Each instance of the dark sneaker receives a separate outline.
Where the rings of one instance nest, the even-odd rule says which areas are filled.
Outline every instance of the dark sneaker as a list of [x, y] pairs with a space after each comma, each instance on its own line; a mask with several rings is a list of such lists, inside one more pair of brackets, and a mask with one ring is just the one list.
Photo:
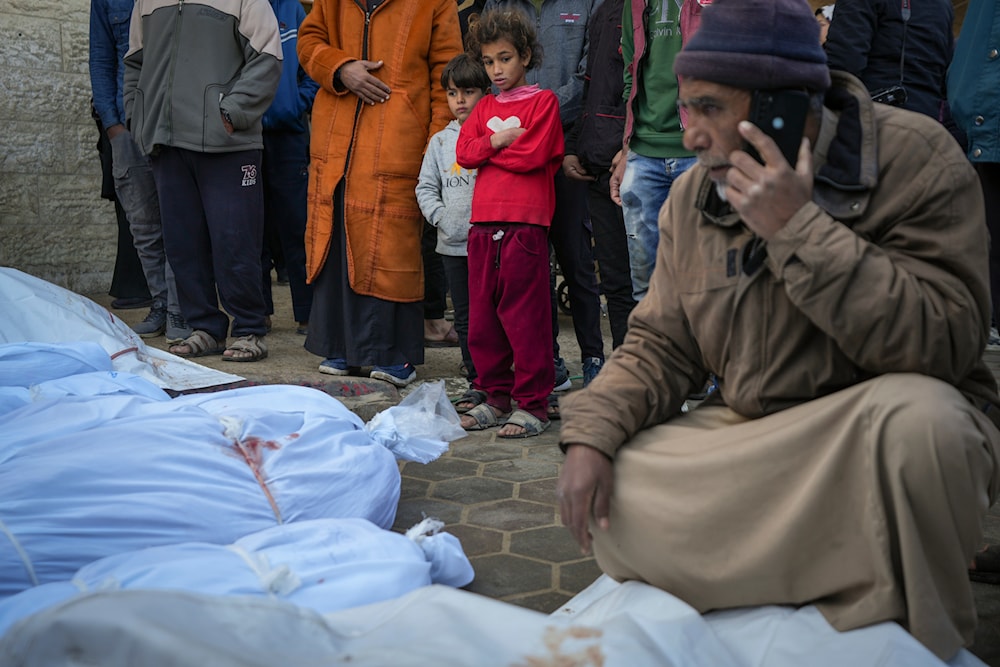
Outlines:
[[583, 360], [583, 386], [585, 387], [589, 385], [592, 380], [596, 377], [603, 366], [604, 360], [600, 358], [592, 357]]
[[390, 366], [374, 366], [370, 374], [371, 378], [387, 381], [399, 387], [404, 387], [416, 379], [416, 372], [414, 367], [408, 363]]
[[566, 391], [572, 388], [572, 383], [563, 358], [559, 357], [554, 360], [555, 371], [554, 390], [555, 392]]
[[165, 307], [158, 308], [154, 307], [149, 312], [145, 319], [141, 322], [132, 326], [133, 331], [138, 334], [141, 338], [150, 338], [158, 336], [164, 333], [166, 326], [167, 312]]
[[193, 331], [181, 314], [168, 312], [165, 330], [166, 342], [171, 345], [180, 343], [192, 335]]
[[321, 362], [318, 369], [321, 373], [338, 376], [345, 376], [350, 374], [350, 368], [345, 359], [328, 358]]

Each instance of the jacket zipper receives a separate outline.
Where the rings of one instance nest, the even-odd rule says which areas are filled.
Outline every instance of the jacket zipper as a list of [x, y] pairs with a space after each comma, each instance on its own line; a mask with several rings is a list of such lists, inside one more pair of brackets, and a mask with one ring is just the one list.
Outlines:
[[171, 100], [167, 117], [167, 127], [168, 137], [173, 137], [172, 126], [172, 116], [173, 104], [172, 100], [174, 93], [174, 83], [177, 58], [179, 51], [180, 33], [182, 24], [181, 15], [183, 10], [184, 0], [179, 0], [178, 5], [178, 16], [176, 20], [176, 29], [174, 30], [173, 49], [171, 56], [171, 65], [168, 80], [168, 89], [170, 92]]
[[[357, 134], [360, 115], [364, 104], [362, 99], [358, 96], [352, 128], [352, 140], [348, 148], [345, 158], [343, 177], [345, 184], [345, 197], [346, 195], [346, 179], [354, 147], [357, 140]], [[355, 4], [364, 11], [364, 16], [365, 14], [361, 60], [368, 60], [368, 42], [371, 13], [363, 3], [363, 0], [355, 0]]]

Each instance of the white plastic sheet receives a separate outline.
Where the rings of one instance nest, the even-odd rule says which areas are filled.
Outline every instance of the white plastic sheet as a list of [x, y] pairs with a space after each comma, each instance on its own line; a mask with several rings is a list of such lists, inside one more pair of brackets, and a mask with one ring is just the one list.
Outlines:
[[[845, 667], [940, 667], [947, 664], [953, 667], [986, 667], [969, 651], [961, 651], [948, 663], [942, 662], [896, 623], [886, 622], [846, 632], [839, 632], [829, 625], [815, 606], [794, 607], [770, 605], [710, 612], [701, 617], [714, 636], [742, 667]], [[638, 626], [655, 633], [659, 623], [669, 622], [670, 610], [686, 609], [681, 615], [696, 614], [695, 610], [668, 593], [639, 582], [618, 583], [604, 575], [551, 615], [573, 623], [601, 627], [628, 617]]]
[[127, 325], [106, 309], [80, 295], [12, 268], [0, 266], [0, 344], [25, 342], [54, 343], [89, 341], [99, 344], [113, 360], [113, 369], [138, 375], [163, 388], [179, 391], [233, 383], [243, 379], [239, 376], [214, 370], [146, 345]]

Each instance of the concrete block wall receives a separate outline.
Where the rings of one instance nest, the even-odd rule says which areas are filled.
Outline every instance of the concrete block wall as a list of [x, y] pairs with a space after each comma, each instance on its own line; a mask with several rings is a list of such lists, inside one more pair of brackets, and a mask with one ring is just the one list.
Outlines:
[[117, 230], [113, 203], [100, 199], [101, 171], [96, 149], [97, 130], [90, 113], [90, 85], [88, 63], [89, 4], [88, 0], [0, 0], [0, 141], [0, 266], [10, 266], [81, 293], [107, 291], [114, 265]]

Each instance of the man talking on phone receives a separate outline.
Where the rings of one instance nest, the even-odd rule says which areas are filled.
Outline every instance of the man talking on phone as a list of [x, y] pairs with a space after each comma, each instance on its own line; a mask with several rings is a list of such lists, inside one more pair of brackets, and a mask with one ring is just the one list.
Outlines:
[[[847, 630], [885, 621], [896, 621], [942, 659], [972, 642], [976, 617], [966, 569], [981, 540], [981, 518], [997, 497], [1000, 410], [995, 381], [981, 359], [989, 328], [987, 245], [982, 198], [975, 174], [951, 136], [932, 118], [871, 102], [864, 86], [852, 76], [828, 70], [812, 11], [805, 0], [718, 0], [704, 11], [700, 29], [676, 58], [680, 105], [689, 111], [683, 141], [699, 162], [677, 182], [660, 214], [658, 257], [648, 293], [632, 313], [628, 335], [590, 386], [562, 400], [562, 445], [567, 455], [558, 484], [562, 518], [586, 553], [592, 546], [601, 569], [617, 580], [640, 580], [667, 590], [701, 611], [762, 604], [815, 604], [836, 629]], [[764, 130], [748, 122], [755, 91], [805, 91], [810, 98], [794, 168]], [[719, 389], [687, 413], [681, 406], [713, 374]], [[759, 120], [773, 131], [794, 120], [770, 114]]]

